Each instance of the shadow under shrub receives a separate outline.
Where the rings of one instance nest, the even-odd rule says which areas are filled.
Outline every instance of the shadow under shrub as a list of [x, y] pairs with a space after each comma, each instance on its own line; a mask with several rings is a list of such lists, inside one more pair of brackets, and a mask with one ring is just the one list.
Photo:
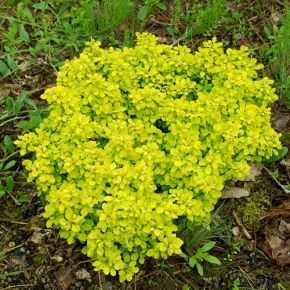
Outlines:
[[257, 71], [263, 65], [257, 65], [255, 59], [250, 58], [245, 47], [238, 50], [228, 49], [225, 53], [222, 45], [214, 40], [206, 42], [193, 55], [188, 48], [182, 46], [174, 47], [156, 44], [157, 38], [151, 34], [137, 34], [137, 47], [103, 50], [98, 41], [91, 41], [79, 57], [65, 63], [59, 71], [56, 86], [47, 90], [42, 97], [48, 101], [50, 114], [36, 131], [21, 136], [17, 142], [22, 155], [32, 151], [36, 158], [22, 162], [29, 172], [29, 181], [35, 180], [39, 190], [45, 194], [47, 203], [44, 215], [48, 219], [47, 227], [54, 225], [61, 230], [61, 236], [72, 243], [77, 239], [84, 244], [83, 252], [92, 258], [95, 269], [111, 275], [118, 273], [121, 281], [131, 280], [134, 273], [138, 272], [138, 264], [143, 263], [146, 256], [157, 258], [180, 253], [182, 242], [176, 235], [178, 217], [185, 217], [195, 223], [202, 223], [209, 219], [211, 212], [220, 196], [225, 180], [242, 179], [248, 174], [250, 162], [257, 162], [276, 154], [280, 147], [279, 136], [270, 126], [270, 110], [266, 107], [277, 98], [268, 78], [258, 78]]

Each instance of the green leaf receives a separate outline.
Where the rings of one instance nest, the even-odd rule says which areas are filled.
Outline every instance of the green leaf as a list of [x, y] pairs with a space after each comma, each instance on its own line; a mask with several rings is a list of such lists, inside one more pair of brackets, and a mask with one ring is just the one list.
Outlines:
[[218, 265], [221, 265], [221, 261], [216, 257], [211, 255], [204, 255], [204, 260], [205, 260], [210, 263]]
[[145, 5], [141, 7], [137, 15], [137, 19], [143, 21], [145, 20], [149, 12], [150, 8], [148, 5]]
[[14, 104], [14, 110], [15, 114], [18, 114], [20, 111], [28, 94], [25, 90], [16, 100]]
[[273, 36], [272, 35], [269, 28], [266, 26], [264, 26], [264, 31], [266, 35], [266, 36], [269, 40], [273, 39], [272, 40], [276, 38]]
[[9, 68], [4, 61], [0, 60], [0, 74], [4, 76], [9, 74], [10, 72]]
[[26, 97], [24, 101], [24, 102], [34, 109], [37, 110], [37, 107], [36, 102], [28, 97]]
[[12, 57], [8, 56], [7, 59], [7, 63], [9, 67], [12, 71], [14, 71], [18, 69], [18, 65], [17, 64]]
[[23, 24], [21, 24], [19, 28], [19, 33], [20, 39], [24, 42], [28, 44], [30, 42], [30, 38], [28, 33], [27, 32]]
[[4, 196], [5, 196], [6, 192], [4, 190], [0, 189], [0, 198]]
[[3, 169], [4, 163], [5, 162], [0, 162], [0, 171]]
[[195, 256], [191, 256], [193, 257], [190, 257], [189, 262], [189, 266], [193, 268], [196, 264], [197, 262], [197, 260]]
[[28, 195], [21, 195], [19, 199], [18, 198], [17, 203], [21, 204], [28, 201], [29, 200]]
[[188, 261], [188, 257], [185, 253], [181, 253], [180, 256], [186, 260], [187, 261]]
[[12, 140], [9, 136], [5, 135], [3, 142], [5, 147], [10, 154], [11, 152], [11, 154], [15, 152], [15, 147]]
[[196, 265], [197, 270], [199, 275], [202, 276], [203, 276], [204, 270], [203, 272], [203, 268], [201, 264], [197, 262]]
[[161, 3], [157, 3], [156, 6], [157, 7], [162, 10], [165, 11], [167, 10], [167, 8], [165, 4], [166, 3], [159, 2]]
[[7, 97], [6, 100], [6, 110], [9, 114], [10, 113], [13, 111], [14, 105], [14, 101], [12, 97]]
[[30, 113], [30, 119], [27, 121], [20, 121], [18, 124], [19, 127], [23, 129], [30, 130], [36, 129], [40, 124], [42, 122], [42, 118], [41, 111], [39, 110], [35, 111]]
[[45, 10], [49, 8], [48, 4], [44, 2], [39, 2], [41, 3], [36, 3], [32, 5], [33, 8], [44, 11]]
[[3, 170], [4, 171], [6, 171], [11, 168], [16, 164], [16, 161], [14, 160], [12, 160], [8, 162], [5, 166]]
[[216, 243], [214, 242], [209, 242], [207, 243], [200, 248], [199, 247], [198, 252], [204, 252], [202, 253], [207, 252], [210, 250], [214, 247]]
[[12, 192], [12, 191], [14, 187], [14, 180], [12, 176], [11, 175], [7, 177], [5, 181], [6, 183], [6, 188], [8, 192]]
[[35, 24], [34, 18], [31, 12], [28, 8], [26, 8], [22, 10], [22, 12], [24, 19], [33, 24], [34, 22]]
[[283, 147], [279, 150], [278, 155], [274, 155], [267, 160], [265, 161], [268, 162], [274, 162], [279, 160], [284, 157], [287, 153], [288, 152], [288, 148], [287, 147]]

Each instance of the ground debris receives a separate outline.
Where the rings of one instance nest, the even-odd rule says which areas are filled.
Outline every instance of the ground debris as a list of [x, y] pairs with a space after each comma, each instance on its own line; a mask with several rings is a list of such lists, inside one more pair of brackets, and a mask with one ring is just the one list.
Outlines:
[[263, 239], [260, 239], [257, 244], [269, 257], [272, 260], [280, 267], [283, 268], [288, 265], [290, 265], [290, 201], [286, 201], [273, 209], [269, 210], [264, 213], [264, 219], [267, 221], [264, 227], [261, 231]]

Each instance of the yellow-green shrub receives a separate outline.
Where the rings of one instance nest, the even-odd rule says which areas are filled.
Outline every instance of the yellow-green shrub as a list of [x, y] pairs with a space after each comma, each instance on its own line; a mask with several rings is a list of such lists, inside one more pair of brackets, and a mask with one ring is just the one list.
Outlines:
[[56, 86], [47, 90], [42, 96], [49, 104], [49, 115], [36, 131], [20, 137], [17, 142], [22, 155], [33, 151], [34, 158], [22, 162], [29, 172], [29, 181], [35, 180], [40, 192], [45, 192], [47, 201], [44, 216], [48, 218], [47, 227], [54, 225], [61, 229], [61, 235], [71, 243], [77, 240], [85, 243], [84, 251], [94, 262], [95, 269], [114, 275], [118, 272], [121, 281], [130, 280], [138, 270], [138, 263], [143, 263], [145, 257], [164, 258], [175, 253], [180, 253], [182, 242], [176, 235], [178, 217], [184, 216], [195, 222], [203, 222], [209, 215], [221, 194], [225, 181], [232, 179], [243, 179], [249, 171], [249, 162], [258, 162], [277, 153], [280, 146], [279, 137], [270, 126], [270, 111], [266, 106], [277, 98], [268, 78], [258, 78], [257, 71], [260, 67], [243, 46], [240, 50], [227, 49], [225, 53], [221, 44], [214, 40], [203, 43], [203, 47], [193, 54], [184, 46], [174, 47], [156, 44], [156, 37], [145, 33], [137, 35], [137, 45], [133, 48], [103, 50], [98, 41], [91, 41], [79, 57], [65, 63], [59, 71]]

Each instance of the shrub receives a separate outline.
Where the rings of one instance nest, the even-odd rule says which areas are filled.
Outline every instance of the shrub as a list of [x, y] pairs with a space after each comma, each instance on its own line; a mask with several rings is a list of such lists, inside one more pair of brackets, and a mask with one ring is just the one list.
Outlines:
[[44, 215], [48, 219], [47, 226], [56, 225], [61, 231], [61, 236], [71, 243], [77, 240], [85, 244], [83, 250], [93, 261], [94, 268], [112, 276], [118, 273], [121, 281], [132, 279], [133, 274], [138, 272], [138, 264], [144, 262], [145, 257], [164, 258], [170, 255], [181, 253], [182, 242], [176, 235], [178, 217], [185, 217], [196, 223], [202, 223], [208, 218], [221, 193], [225, 181], [232, 179], [243, 179], [249, 171], [249, 162], [258, 162], [277, 153], [280, 147], [279, 136], [270, 126], [270, 111], [266, 106], [277, 98], [268, 78], [258, 79], [257, 70], [261, 68], [243, 46], [240, 50], [227, 49], [225, 53], [221, 44], [214, 40], [206, 42], [193, 55], [188, 47], [159, 45], [155, 36], [144, 33], [137, 35], [137, 46], [132, 48], [102, 50], [99, 42], [92, 40], [78, 58], [66, 62], [59, 71], [56, 86], [47, 90], [42, 97], [48, 101], [50, 114], [36, 130], [21, 136], [16, 143], [21, 149], [21, 154], [33, 153], [31, 160], [25, 160], [23, 164], [29, 172], [28, 181], [35, 180], [40, 193], [45, 193], [47, 202]]

